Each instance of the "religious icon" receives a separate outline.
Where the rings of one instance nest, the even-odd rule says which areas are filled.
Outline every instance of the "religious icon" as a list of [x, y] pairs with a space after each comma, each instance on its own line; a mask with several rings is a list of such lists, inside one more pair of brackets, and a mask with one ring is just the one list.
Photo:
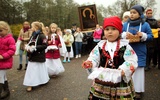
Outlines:
[[80, 21], [81, 29], [85, 31], [87, 30], [91, 30], [95, 29], [96, 25], [97, 24], [98, 24], [97, 18], [96, 9], [95, 5], [90, 5], [88, 6], [79, 7], [78, 9], [79, 11], [79, 17]]

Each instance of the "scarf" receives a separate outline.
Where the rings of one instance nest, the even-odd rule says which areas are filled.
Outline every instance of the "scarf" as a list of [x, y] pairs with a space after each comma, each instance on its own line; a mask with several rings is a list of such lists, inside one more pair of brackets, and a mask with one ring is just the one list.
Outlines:
[[133, 20], [129, 19], [128, 22], [128, 24], [129, 22], [131, 26], [136, 26], [140, 25], [141, 22], [142, 24], [146, 21], [145, 20], [141, 18], [137, 18], [139, 19]]
[[151, 18], [146, 17], [146, 19], [156, 19], [153, 17], [149, 17]]
[[38, 30], [33, 32], [33, 36], [35, 36], [41, 33], [41, 32], [42, 31]]
[[23, 27], [23, 31], [24, 33], [30, 29], [30, 27]]

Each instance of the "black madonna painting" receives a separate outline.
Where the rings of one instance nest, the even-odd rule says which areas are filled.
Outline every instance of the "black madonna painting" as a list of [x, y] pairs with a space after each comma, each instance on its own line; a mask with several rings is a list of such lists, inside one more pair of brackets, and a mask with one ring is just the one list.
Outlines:
[[91, 5], [87, 6], [83, 6], [78, 8], [79, 14], [80, 23], [82, 31], [85, 31], [95, 29], [96, 25], [97, 23], [98, 25], [96, 10], [96, 6], [94, 5]]

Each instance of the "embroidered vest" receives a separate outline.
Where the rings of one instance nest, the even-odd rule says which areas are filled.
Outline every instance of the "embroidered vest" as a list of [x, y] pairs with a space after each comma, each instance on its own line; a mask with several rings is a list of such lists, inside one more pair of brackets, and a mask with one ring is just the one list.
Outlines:
[[[122, 46], [119, 50], [118, 52], [118, 56], [114, 57], [113, 56], [113, 60], [112, 64], [116, 67], [113, 67], [113, 69], [118, 69], [118, 68], [124, 61], [123, 54], [124, 56], [124, 51], [126, 50], [126, 46]], [[105, 67], [106, 63], [106, 57], [103, 53], [101, 48], [99, 48], [100, 53], [101, 57], [100, 58], [100, 62], [99, 67], [102, 66], [100, 67]], [[110, 65], [111, 61], [109, 61], [107, 65], [107, 68], [112, 68], [111, 63]], [[109, 53], [107, 50], [106, 53]]]

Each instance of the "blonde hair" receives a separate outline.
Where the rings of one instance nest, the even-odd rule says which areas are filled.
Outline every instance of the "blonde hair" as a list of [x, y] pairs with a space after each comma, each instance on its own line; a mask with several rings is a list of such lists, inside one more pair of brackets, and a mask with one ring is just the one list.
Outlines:
[[4, 21], [0, 21], [0, 29], [3, 29], [8, 30], [8, 33], [11, 33], [11, 31], [10, 27], [8, 23]]
[[61, 28], [60, 27], [56, 27], [58, 28], [56, 29], [61, 31]]
[[57, 29], [58, 25], [55, 23], [51, 23], [50, 25], [50, 29], [52, 27], [56, 27]]
[[47, 34], [46, 31], [47, 33], [45, 25], [41, 22], [40, 21], [40, 25], [42, 26], [42, 32], [45, 34]]
[[31, 25], [35, 25], [41, 32], [42, 30], [42, 24], [40, 22], [36, 21], [34, 23], [33, 21]]

